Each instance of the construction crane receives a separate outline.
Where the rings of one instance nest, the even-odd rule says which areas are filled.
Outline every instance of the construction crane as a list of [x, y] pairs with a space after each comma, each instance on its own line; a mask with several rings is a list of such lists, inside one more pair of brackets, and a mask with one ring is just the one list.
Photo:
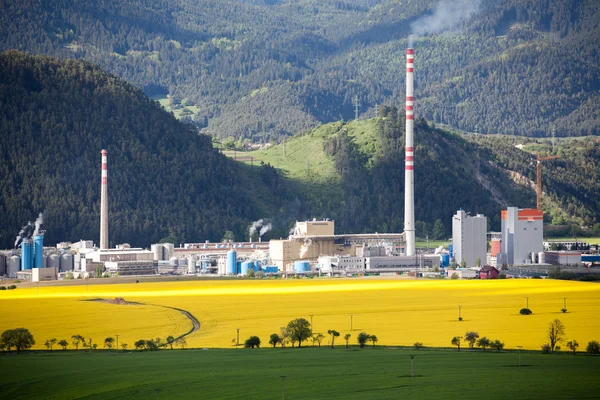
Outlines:
[[537, 182], [537, 210], [542, 212], [542, 191], [541, 168], [541, 162], [543, 161], [560, 158], [557, 156], [549, 156], [541, 157], [539, 152], [537, 152], [536, 176]]

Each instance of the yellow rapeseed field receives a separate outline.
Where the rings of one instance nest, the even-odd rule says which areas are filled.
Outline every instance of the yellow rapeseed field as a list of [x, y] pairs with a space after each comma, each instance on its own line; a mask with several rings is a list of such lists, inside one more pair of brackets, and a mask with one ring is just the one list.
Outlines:
[[[383, 279], [350, 279], [274, 280], [232, 280], [109, 284], [60, 286], [32, 287], [0, 292], [0, 329], [23, 327], [31, 329], [41, 349], [46, 339], [55, 337], [59, 340], [77, 333], [94, 339], [100, 346], [105, 337], [120, 334], [120, 341], [132, 345], [135, 340], [182, 334], [191, 329], [191, 323], [178, 311], [160, 306], [176, 307], [190, 312], [201, 322], [201, 330], [187, 337], [188, 347], [230, 347], [239, 327], [241, 341], [251, 335], [258, 335], [266, 346], [269, 336], [293, 318], [303, 317], [310, 321], [312, 313], [314, 331], [326, 334], [329, 329], [352, 334], [351, 342], [355, 343], [357, 334], [362, 331], [377, 335], [380, 345], [411, 345], [418, 340], [426, 346], [450, 346], [451, 337], [473, 330], [483, 336], [504, 341], [507, 348], [523, 347], [536, 350], [547, 341], [545, 333], [548, 323], [557, 317], [565, 324], [567, 339], [574, 339], [584, 346], [589, 340], [600, 340], [600, 285], [593, 283], [547, 280], [526, 280], [454, 281]], [[121, 305], [84, 301], [93, 298], [110, 299], [120, 297], [145, 305]], [[534, 315], [520, 316], [519, 309], [526, 306], [526, 296]], [[569, 313], [561, 313], [565, 296]], [[458, 321], [459, 304], [464, 320]]]

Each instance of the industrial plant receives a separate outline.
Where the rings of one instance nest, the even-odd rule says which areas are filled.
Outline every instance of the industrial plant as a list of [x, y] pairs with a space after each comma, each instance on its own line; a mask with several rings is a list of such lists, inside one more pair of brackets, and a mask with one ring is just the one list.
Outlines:
[[[543, 235], [543, 215], [538, 187], [538, 209], [524, 209], [509, 207], [501, 212], [501, 232], [487, 232], [487, 218], [482, 214], [471, 215], [460, 209], [452, 219], [452, 243], [447, 247], [417, 249], [415, 228], [414, 189], [414, 48], [406, 49], [406, 89], [405, 198], [404, 233], [339, 234], [335, 232], [335, 222], [329, 219], [319, 220], [297, 221], [288, 238], [262, 242], [263, 235], [271, 229], [271, 224], [261, 220], [251, 223], [248, 242], [198, 243], [187, 243], [176, 246], [171, 243], [151, 244], [150, 249], [132, 248], [127, 243], [109, 249], [108, 174], [108, 152], [101, 150], [101, 175], [100, 240], [98, 247], [90, 240], [60, 243], [54, 247], [44, 247], [43, 219], [41, 214], [35, 223], [28, 223], [17, 236], [14, 249], [0, 252], [0, 276], [34, 282], [44, 280], [151, 275], [241, 276], [264, 274], [281, 277], [314, 275], [341, 276], [396, 274], [426, 275], [457, 278], [493, 278], [499, 276], [500, 271], [506, 275], [523, 276], [523, 267], [527, 271], [548, 271], [549, 267], [556, 264], [573, 266], [600, 261], [570, 248], [561, 251], [544, 248]], [[256, 232], [259, 241], [251, 241]]]

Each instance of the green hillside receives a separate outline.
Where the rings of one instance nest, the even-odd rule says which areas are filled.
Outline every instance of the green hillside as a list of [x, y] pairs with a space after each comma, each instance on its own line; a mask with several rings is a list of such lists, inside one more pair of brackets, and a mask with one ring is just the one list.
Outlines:
[[176, 115], [220, 138], [244, 138], [264, 142], [306, 131], [323, 123], [354, 118], [353, 98], [357, 98], [362, 118], [373, 117], [378, 104], [396, 104], [403, 96], [406, 39], [411, 33], [420, 32], [414, 43], [416, 51], [416, 114], [428, 120], [471, 132], [536, 136], [567, 136], [598, 135], [600, 124], [600, 61], [598, 47], [600, 2], [571, 0], [493, 0], [451, 2], [463, 13], [444, 13], [439, 1], [359, 0], [306, 0], [290, 1], [234, 0], [130, 0], [94, 2], [88, 0], [26, 1], [6, 0], [0, 4], [0, 50], [16, 49], [63, 58], [85, 59], [139, 87], [150, 96], [193, 105], [175, 109]]
[[[535, 140], [504, 136], [466, 135], [438, 129], [422, 120], [418, 120], [415, 129], [416, 153], [415, 199], [419, 236], [432, 235], [435, 223], [438, 219], [444, 224], [445, 234], [449, 234], [451, 216], [460, 208], [473, 213], [483, 213], [490, 218], [490, 229], [500, 230], [499, 210], [505, 206], [535, 207], [535, 164], [531, 162], [537, 152], [558, 154], [561, 158], [543, 164], [544, 206], [547, 222], [564, 227], [550, 228], [548, 232], [569, 233], [568, 223], [600, 229], [600, 205], [593, 191], [599, 191], [600, 171], [600, 146], [596, 137], [577, 139], [557, 139], [553, 148], [551, 140]], [[402, 231], [404, 178], [404, 116], [393, 108], [381, 108], [383, 118], [326, 124], [263, 150], [235, 154], [237, 159], [249, 163], [269, 163], [294, 182], [302, 196], [313, 203], [314, 216], [334, 218], [340, 231]]]
[[43, 211], [45, 220], [46, 242], [50, 244], [66, 240], [92, 239], [97, 242], [99, 235], [100, 151], [107, 148], [109, 156], [109, 236], [112, 245], [127, 242], [134, 246], [145, 246], [163, 239], [178, 243], [208, 239], [219, 241], [229, 229], [239, 238], [245, 237], [249, 222], [285, 210], [287, 191], [284, 183], [273, 169], [266, 166], [252, 169], [229, 160], [212, 147], [210, 138], [179, 122], [156, 102], [149, 100], [140, 90], [88, 63], [81, 61], [59, 61], [53, 58], [8, 51], [0, 55], [0, 248], [11, 248], [21, 227]]

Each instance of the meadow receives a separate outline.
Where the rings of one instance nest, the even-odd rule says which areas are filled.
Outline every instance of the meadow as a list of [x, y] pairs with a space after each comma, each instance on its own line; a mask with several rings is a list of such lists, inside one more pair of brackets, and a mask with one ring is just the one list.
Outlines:
[[[544, 355], [539, 352], [509, 352], [433, 350], [404, 350], [386, 347], [359, 349], [335, 348], [235, 349], [187, 350], [161, 350], [157, 352], [43, 352], [0, 357], [0, 367], [2, 371], [2, 397], [13, 399], [70, 399], [75, 398], [98, 399], [275, 399], [281, 397], [282, 385], [281, 376], [285, 376], [285, 399], [480, 399], [485, 395], [485, 399], [567, 399], [590, 398], [597, 396], [600, 386], [597, 374], [600, 369], [600, 357], [565, 354]], [[415, 355], [414, 362], [415, 377], [411, 376], [411, 354]]]
[[[277, 332], [292, 319], [302, 317], [313, 321], [313, 331], [327, 335], [327, 330], [334, 329], [344, 335], [350, 332], [352, 344], [361, 331], [377, 335], [380, 346], [409, 346], [418, 341], [429, 347], [451, 347], [451, 338], [475, 330], [482, 336], [503, 341], [508, 350], [522, 346], [526, 349], [537, 350], [547, 341], [546, 330], [549, 322], [558, 317], [565, 324], [567, 340], [577, 340], [584, 348], [589, 340], [600, 340], [600, 285], [593, 283], [537, 279], [480, 281], [474, 280], [415, 280], [369, 277], [348, 279], [325, 279], [177, 281], [103, 284], [58, 286], [41, 283], [39, 287], [22, 285], [16, 290], [0, 292], [0, 330], [26, 326], [37, 340], [36, 349], [43, 349], [48, 338], [68, 339], [76, 333], [92, 339], [101, 347], [105, 337], [119, 335], [121, 343], [126, 343], [132, 348], [135, 340], [180, 335], [189, 331], [193, 325], [183, 314], [166, 306], [187, 310], [200, 321], [201, 328], [187, 337], [188, 348], [230, 348], [239, 328], [241, 342], [251, 335], [259, 336], [265, 346], [271, 333]], [[142, 305], [120, 305], [87, 301], [94, 298], [112, 299], [117, 297]], [[521, 316], [518, 311], [528, 303], [533, 315]], [[568, 313], [561, 313], [565, 300]], [[463, 321], [458, 320], [459, 305]]]

